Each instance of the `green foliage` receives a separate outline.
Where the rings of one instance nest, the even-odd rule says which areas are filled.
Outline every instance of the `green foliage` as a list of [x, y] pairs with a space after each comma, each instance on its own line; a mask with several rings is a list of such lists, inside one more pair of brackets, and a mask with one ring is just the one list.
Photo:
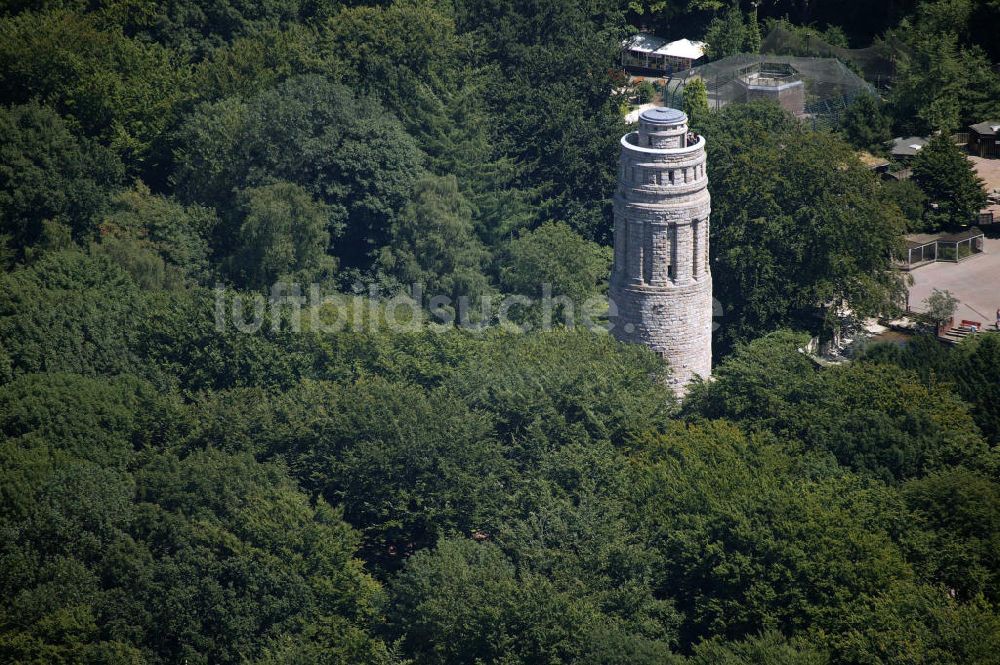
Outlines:
[[[804, 127], [777, 107], [755, 103], [710, 114], [699, 81], [686, 86], [685, 106], [697, 131], [709, 137], [715, 291], [725, 308], [715, 380], [697, 385], [680, 408], [662, 381], [669, 368], [650, 350], [587, 331], [562, 329], [540, 332], [391, 329], [391, 303], [361, 297], [415, 281], [452, 298], [508, 292], [537, 297], [542, 283], [579, 305], [605, 291], [622, 85], [618, 62], [626, 8], [609, 0], [399, 0], [366, 4], [323, 0], [28, 2], [0, 9], [0, 130], [0, 592], [0, 661], [32, 663], [468, 663], [957, 663], [995, 662], [998, 630], [1000, 336], [980, 335], [950, 350], [931, 338], [872, 348], [850, 367], [822, 368], [800, 351], [809, 335], [778, 333], [745, 342], [784, 325], [818, 328], [817, 307], [849, 305], [859, 315], [887, 311], [899, 283], [889, 264], [906, 221], [917, 229], [927, 200], [913, 183], [879, 185], [840, 139]], [[980, 49], [995, 50], [996, 7], [970, 0], [927, 0], [882, 46], [894, 43], [901, 66], [886, 109], [865, 98], [848, 111], [844, 132], [859, 146], [875, 148], [885, 135], [884, 110], [911, 131], [992, 117], [997, 87]], [[696, 36], [712, 21], [711, 48], [757, 51], [757, 8], [708, 0], [628, 2], [628, 11], [673, 37]], [[884, 31], [907, 6], [779, 2], [759, 7], [768, 16], [788, 14], [839, 45]], [[256, 292], [204, 288], [219, 275], [253, 289], [277, 279], [323, 280], [321, 317]], [[932, 172], [957, 165], [952, 153], [917, 179], [950, 214], [976, 197]]]
[[797, 351], [810, 341], [807, 334], [788, 331], [778, 331], [737, 347], [713, 371], [714, 381], [694, 384], [685, 403], [685, 412], [710, 419], [729, 418], [735, 421], [768, 418], [782, 410], [784, 399], [780, 396], [786, 392], [792, 393], [816, 371], [816, 365], [804, 354]]
[[748, 52], [754, 54], [760, 52], [762, 40], [762, 36], [758, 16], [758, 5], [753, 2], [751, 12], [747, 15], [746, 26], [745, 48]]
[[289, 429], [275, 424], [262, 443], [266, 454], [282, 456], [305, 487], [344, 507], [346, 520], [364, 529], [364, 548], [369, 560], [391, 568], [403, 557], [428, 546], [449, 532], [467, 533], [494, 523], [498, 498], [490, 488], [507, 481], [509, 472], [492, 441], [489, 417], [469, 410], [458, 400], [444, 392], [425, 393], [416, 387], [370, 379], [349, 386], [308, 383], [282, 396], [272, 407], [278, 420], [293, 424]]
[[901, 509], [890, 493], [825, 463], [760, 437], [750, 438], [728, 423], [718, 422], [699, 425], [674, 425], [648, 443], [638, 470], [634, 497], [642, 497], [641, 521], [661, 559], [655, 586], [674, 597], [685, 619], [681, 632], [682, 643], [715, 636], [732, 639], [773, 627], [788, 633], [809, 624], [818, 629], [834, 625], [855, 597], [877, 593], [894, 580], [908, 579], [910, 571], [890, 537]]
[[643, 80], [636, 88], [637, 95], [640, 103], [648, 103], [652, 101], [656, 94], [656, 88], [649, 80]]
[[455, 176], [443, 177], [427, 176], [416, 183], [413, 199], [393, 222], [389, 243], [379, 251], [378, 261], [379, 267], [396, 278], [403, 285], [422, 284], [428, 296], [446, 295], [454, 302], [464, 295], [474, 302], [489, 291], [489, 283], [484, 271], [488, 253], [476, 236], [472, 221], [472, 207], [460, 190]]
[[671, 2], [667, 0], [629, 0], [628, 9], [638, 15], [655, 21], [659, 24], [668, 25], [673, 20], [683, 19], [685, 16], [705, 12], [715, 12], [722, 8], [723, 4], [720, 0], [685, 0], [681, 2]]
[[[201, 206], [184, 206], [171, 198], [153, 195], [141, 182], [135, 189], [121, 193], [115, 199], [101, 226], [102, 244], [107, 245], [115, 240], [127, 242], [157, 255], [167, 267], [167, 278], [184, 283], [204, 282], [211, 273], [208, 241], [218, 222], [215, 211]], [[164, 282], [143, 285], [147, 288], [163, 287]], [[137, 277], [135, 270], [129, 270], [133, 278]]]
[[[500, 282], [505, 291], [539, 299], [544, 293], [547, 285], [552, 295], [567, 297], [571, 303], [573, 317], [584, 313], [584, 303], [604, 293], [610, 271], [612, 256], [611, 249], [583, 239], [567, 225], [559, 222], [549, 222], [510, 241], [504, 253], [500, 275]], [[538, 321], [538, 306], [532, 310], [531, 321]], [[570, 312], [562, 312], [569, 319]]]
[[462, 66], [460, 60], [462, 44], [456, 37], [455, 18], [439, 3], [427, 0], [417, 0], [370, 6], [363, 5], [344, 7], [327, 20], [323, 36], [324, 46], [339, 54], [346, 67], [351, 87], [376, 94], [387, 102], [388, 107], [398, 109], [405, 126], [411, 130], [418, 128], [420, 108], [412, 105], [413, 88], [424, 87], [436, 95], [447, 95], [461, 84]]
[[936, 228], [959, 224], [966, 224], [974, 220], [976, 213], [986, 205], [986, 194], [981, 180], [964, 154], [949, 137], [941, 135], [932, 138], [913, 160], [913, 180], [936, 206], [929, 210], [926, 215], [929, 224]]
[[216, 100], [232, 96], [250, 97], [271, 87], [283, 80], [304, 74], [335, 74], [341, 67], [335, 55], [323, 51], [319, 43], [320, 38], [317, 30], [304, 25], [292, 24], [282, 29], [268, 29], [235, 39], [209, 51], [204, 60], [196, 64], [192, 72], [192, 87], [198, 91], [199, 100]]
[[891, 98], [900, 131], [923, 134], [935, 130], [940, 130], [947, 134], [1000, 112], [996, 102], [1000, 97], [1000, 76], [992, 71], [988, 60], [978, 47], [967, 48], [960, 46], [957, 33], [917, 29], [905, 22], [900, 27], [900, 31], [908, 37], [908, 50], [902, 53], [898, 62]]
[[842, 130], [847, 140], [857, 148], [870, 151], [877, 154], [884, 152], [887, 142], [891, 140], [891, 119], [884, 113], [881, 102], [871, 94], [863, 94], [856, 97], [841, 118]]
[[[366, 641], [352, 622], [366, 618], [378, 589], [352, 556], [357, 543], [355, 534], [340, 519], [339, 512], [321, 501], [313, 508], [279, 468], [259, 464], [250, 457], [207, 451], [179, 459], [169, 454], [157, 457], [138, 471], [135, 536], [157, 554], [150, 587], [136, 590], [147, 595], [163, 584], [171, 592], [139, 598], [148, 604], [157, 633], [150, 635], [155, 650], [170, 660], [204, 653], [221, 662], [239, 661], [241, 655], [261, 646], [260, 636], [297, 632], [305, 619], [336, 628], [331, 646], [341, 651], [340, 663], [363, 658]], [[212, 639], [213, 626], [226, 626], [224, 640]], [[163, 530], [163, 524], [176, 523], [173, 530]], [[202, 590], [192, 598], [190, 587]]]
[[589, 0], [583, 4], [570, 0], [555, 0], [541, 4], [535, 0], [465, 0], [456, 5], [456, 26], [476, 47], [476, 61], [485, 62], [488, 81], [483, 99], [496, 116], [490, 135], [497, 146], [520, 166], [519, 181], [540, 187], [541, 202], [535, 220], [560, 219], [591, 240], [609, 241], [611, 233], [610, 201], [616, 182], [613, 155], [624, 129], [612, 76], [625, 32], [620, 4], [609, 0]]
[[955, 382], [959, 393], [972, 407], [972, 413], [987, 439], [995, 445], [1000, 441], [1000, 383], [998, 369], [1000, 369], [1000, 339], [990, 336], [972, 338], [958, 348], [952, 371], [952, 378]]
[[523, 442], [528, 455], [537, 455], [536, 447], [544, 448], [551, 441], [567, 443], [574, 440], [607, 439], [621, 446], [642, 432], [662, 426], [670, 412], [672, 399], [667, 390], [656, 380], [667, 370], [652, 353], [640, 347], [619, 344], [606, 335], [568, 331], [533, 335], [498, 335], [493, 342], [459, 366], [445, 386], [463, 397], [472, 407], [491, 411], [497, 418], [498, 431], [503, 440]]
[[942, 380], [952, 384], [957, 392], [971, 407], [971, 413], [988, 441], [995, 446], [1000, 439], [1000, 412], [997, 400], [1000, 387], [1000, 340], [990, 335], [977, 336], [950, 350], [944, 350], [933, 336], [919, 337], [907, 345], [905, 349], [873, 348], [864, 356], [864, 360], [870, 362], [887, 362], [897, 364], [919, 375], [922, 381], [930, 385]]
[[11, 252], [18, 258], [26, 257], [32, 247], [43, 241], [45, 220], [53, 220], [67, 225], [77, 239], [86, 240], [95, 236], [99, 215], [106, 209], [109, 197], [122, 185], [123, 168], [119, 160], [109, 151], [92, 140], [79, 138], [71, 131], [65, 120], [48, 107], [33, 103], [0, 110], [0, 133], [5, 137], [0, 151], [0, 239], [6, 236]]
[[995, 479], [979, 473], [959, 468], [938, 473], [908, 482], [902, 489], [904, 497], [923, 531], [933, 535], [923, 547], [922, 564], [928, 568], [928, 577], [957, 591], [962, 599], [973, 599], [982, 594], [995, 603], [1000, 593], [1000, 492], [1000, 486]]
[[945, 385], [922, 385], [913, 374], [888, 365], [864, 364], [816, 372], [798, 348], [804, 340], [785, 333], [772, 334], [741, 348], [714, 371], [715, 382], [700, 386], [692, 397], [691, 412], [711, 418], [725, 417], [744, 423], [752, 432], [763, 428], [802, 441], [807, 447], [831, 452], [841, 464], [891, 481], [912, 478], [960, 464], [988, 470], [995, 468], [998, 459], [982, 438], [967, 408]]
[[928, 201], [927, 197], [916, 183], [909, 179], [904, 180], [887, 180], [882, 183], [882, 188], [886, 198], [899, 208], [907, 224], [907, 231], [924, 231], [928, 229], [924, 221], [924, 217]]
[[127, 373], [135, 370], [138, 331], [147, 312], [138, 301], [135, 284], [125, 271], [106, 256], [89, 257], [79, 251], [49, 252], [29, 269], [0, 276], [0, 336], [4, 341], [14, 374], [41, 372], [72, 372], [84, 374], [108, 374]]
[[981, 598], [969, 603], [961, 603], [949, 597], [948, 591], [942, 587], [902, 583], [893, 585], [877, 596], [864, 599], [857, 608], [845, 615], [845, 632], [831, 640], [838, 662], [861, 662], [938, 663], [953, 665], [968, 663], [986, 664], [995, 660], [995, 649], [1000, 639], [1000, 624], [995, 613]]
[[23, 103], [31, 99], [39, 99], [74, 119], [88, 134], [105, 142], [134, 170], [147, 166], [155, 144], [171, 126], [181, 105], [186, 101], [189, 70], [184, 58], [160, 46], [128, 38], [119, 26], [105, 27], [94, 16], [82, 16], [63, 9], [36, 13], [25, 13], [0, 19], [0, 84], [7, 100]]
[[702, 123], [709, 113], [709, 109], [707, 91], [704, 80], [698, 77], [685, 84], [683, 94], [683, 110], [687, 114], [690, 126], [697, 129], [700, 128]]
[[[408, 200], [413, 184], [420, 174], [421, 153], [394, 118], [384, 112], [371, 99], [354, 97], [350, 90], [318, 76], [298, 76], [245, 101], [233, 97], [200, 107], [178, 130], [176, 156], [178, 190], [185, 199], [232, 210], [235, 204], [234, 192], [250, 187], [260, 187], [281, 179], [303, 187], [313, 197], [330, 206], [327, 230], [332, 237], [344, 231], [336, 252], [346, 266], [366, 266], [368, 254], [386, 243], [389, 223]], [[234, 249], [224, 236], [216, 238], [218, 250]], [[235, 221], [219, 230], [230, 232]]]
[[220, 662], [235, 662], [262, 649], [268, 638], [297, 635], [305, 621], [329, 625], [326, 646], [339, 656], [334, 662], [362, 662], [376, 646], [361, 626], [371, 615], [379, 589], [352, 556], [358, 540], [334, 509], [321, 502], [313, 508], [278, 467], [259, 464], [253, 458], [208, 451], [181, 458], [161, 450], [186, 430], [181, 404], [163, 396], [152, 386], [130, 378], [114, 380], [50, 374], [26, 376], [0, 389], [4, 415], [0, 428], [0, 456], [3, 460], [0, 527], [7, 536], [0, 551], [4, 564], [0, 582], [9, 601], [0, 612], [0, 653], [13, 661], [94, 658], [115, 652], [134, 661], [159, 663], [204, 656]]
[[544, 578], [518, 572], [497, 547], [490, 544], [462, 541], [444, 541], [433, 551], [415, 555], [393, 587], [393, 623], [398, 635], [405, 635], [407, 649], [427, 663], [455, 663], [485, 661], [519, 663], [565, 661], [579, 657], [584, 631], [599, 620], [592, 609], [575, 603], [565, 594], [558, 593]]
[[241, 283], [257, 287], [268, 286], [279, 278], [307, 283], [318, 279], [333, 268], [333, 263], [327, 253], [330, 243], [331, 212], [326, 205], [313, 199], [305, 189], [295, 184], [280, 181], [273, 184], [242, 190], [238, 198], [242, 216], [239, 232], [239, 246], [230, 272], [242, 276]]
[[714, 640], [701, 643], [695, 649], [694, 657], [689, 661], [694, 665], [743, 665], [747, 663], [766, 663], [774, 665], [827, 665], [830, 661], [829, 654], [803, 640], [789, 640], [776, 631], [769, 631], [742, 641], [726, 643], [720, 640]]
[[901, 292], [901, 280], [891, 263], [906, 225], [897, 208], [883, 204], [884, 194], [875, 176], [858, 162], [851, 148], [832, 136], [807, 130], [775, 105], [758, 103], [729, 106], [707, 117], [701, 128], [709, 140], [708, 177], [712, 194], [711, 247], [715, 297], [722, 303], [725, 318], [716, 342], [723, 346], [802, 321], [815, 328], [814, 314], [819, 306], [848, 302], [857, 315], [890, 312]]
[[316, 20], [321, 20], [332, 13], [334, 3], [324, 0], [266, 0], [250, 4], [225, 0], [210, 0], [204, 1], [176, 0], [166, 3], [138, 3], [127, 1], [104, 3], [107, 7], [103, 8], [104, 19], [122, 23], [128, 32], [165, 45], [196, 60], [216, 52], [218, 48], [250, 36], [256, 36], [267, 31], [297, 28]]
[[953, 317], [959, 303], [959, 301], [951, 292], [946, 290], [942, 291], [935, 288], [929, 296], [925, 299], [923, 303], [926, 307], [928, 316], [938, 325], [942, 325], [950, 321]]
[[761, 42], [761, 37], [757, 20], [756, 10], [746, 18], [743, 13], [737, 0], [733, 0], [721, 16], [717, 16], [709, 23], [705, 33], [706, 53], [711, 59], [718, 59], [741, 53], [755, 53], [759, 51]]

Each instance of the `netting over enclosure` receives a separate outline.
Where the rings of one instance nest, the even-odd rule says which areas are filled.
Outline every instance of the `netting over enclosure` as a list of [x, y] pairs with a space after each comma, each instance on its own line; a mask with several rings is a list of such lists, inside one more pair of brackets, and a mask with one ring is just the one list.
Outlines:
[[832, 57], [847, 63], [877, 87], [886, 86], [895, 74], [895, 62], [899, 56], [907, 51], [905, 45], [896, 37], [879, 38], [871, 47], [852, 49], [833, 45], [816, 35], [805, 32], [789, 30], [779, 25], [774, 27], [763, 41], [760, 49], [762, 53], [807, 57]]
[[681, 79], [674, 78], [665, 93], [664, 103], [680, 108], [683, 102], [683, 88], [685, 83], [693, 77], [703, 78], [707, 89], [710, 108], [717, 109], [731, 103], [741, 103], [763, 98], [771, 99], [796, 115], [810, 118], [817, 123], [836, 123], [843, 111], [857, 95], [873, 91], [872, 86], [838, 60], [833, 58], [786, 56], [767, 54], [741, 54], [732, 56], [692, 69]]

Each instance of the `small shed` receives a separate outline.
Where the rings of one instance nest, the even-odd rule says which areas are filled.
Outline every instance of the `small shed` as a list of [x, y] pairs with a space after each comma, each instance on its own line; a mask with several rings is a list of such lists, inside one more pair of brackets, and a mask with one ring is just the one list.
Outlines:
[[913, 136], [911, 137], [898, 137], [893, 139], [890, 153], [894, 159], [901, 161], [908, 161], [927, 145], [928, 141], [926, 138]]
[[978, 224], [983, 225], [987, 225], [1000, 224], [1000, 203], [990, 203], [978, 213]]
[[983, 157], [1000, 157], [1000, 121], [993, 120], [974, 124], [969, 126], [968, 143], [968, 148], [971, 153]]

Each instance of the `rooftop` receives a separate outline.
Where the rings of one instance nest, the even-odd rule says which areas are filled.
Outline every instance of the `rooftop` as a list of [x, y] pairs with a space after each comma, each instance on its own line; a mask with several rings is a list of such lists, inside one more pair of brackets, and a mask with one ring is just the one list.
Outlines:
[[908, 248], [914, 248], [940, 242], [946, 243], [963, 241], [968, 239], [982, 236], [983, 232], [976, 225], [957, 232], [933, 234], [921, 233], [908, 234], [904, 237]]
[[954, 242], [966, 240], [971, 238], [983, 236], [983, 232], [976, 226], [973, 226], [958, 232], [944, 234], [939, 237], [939, 240], [943, 242]]
[[914, 136], [904, 138], [900, 137], [894, 138], [890, 152], [896, 156], [911, 156], [916, 155], [918, 151], [927, 145], [928, 139]]
[[884, 167], [889, 165], [889, 160], [876, 156], [866, 151], [859, 151], [858, 155], [861, 162], [871, 168], [875, 168]]
[[915, 233], [906, 235], [905, 238], [906, 244], [908, 248], [914, 248], [930, 244], [936, 243], [940, 237], [940, 234]]
[[704, 56], [705, 43], [683, 39], [669, 42], [664, 38], [646, 33], [639, 33], [623, 41], [623, 47], [629, 51], [697, 60]]
[[644, 53], [652, 53], [667, 44], [667, 39], [646, 33], [639, 33], [634, 35], [623, 43], [623, 47], [629, 50]]
[[705, 42], [693, 41], [686, 39], [682, 39], [669, 43], [657, 50], [657, 53], [668, 56], [691, 59], [696, 60], [704, 56]]
[[640, 115], [641, 119], [654, 124], [662, 124], [677, 125], [687, 121], [687, 117], [685, 113], [677, 109], [666, 107], [656, 107], [643, 111]]
[[1000, 121], [986, 121], [976, 124], [970, 125], [970, 129], [974, 130], [977, 134], [984, 135], [996, 135], [1000, 134]]
[[785, 87], [797, 83], [801, 80], [796, 69], [788, 63], [763, 61], [744, 67], [740, 75], [741, 80], [749, 87]]

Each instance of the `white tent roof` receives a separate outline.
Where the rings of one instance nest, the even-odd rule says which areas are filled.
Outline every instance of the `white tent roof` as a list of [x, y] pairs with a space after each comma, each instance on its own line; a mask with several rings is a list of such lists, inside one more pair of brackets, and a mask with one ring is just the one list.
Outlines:
[[623, 45], [628, 51], [696, 60], [704, 56], [705, 43], [684, 39], [668, 42], [664, 38], [646, 33], [639, 33], [626, 40]]
[[682, 39], [668, 43], [656, 50], [656, 54], [696, 60], [704, 56], [704, 51], [705, 43], [686, 39]]
[[626, 40], [623, 45], [627, 50], [644, 53], [653, 53], [666, 44], [666, 39], [646, 33], [639, 33]]

